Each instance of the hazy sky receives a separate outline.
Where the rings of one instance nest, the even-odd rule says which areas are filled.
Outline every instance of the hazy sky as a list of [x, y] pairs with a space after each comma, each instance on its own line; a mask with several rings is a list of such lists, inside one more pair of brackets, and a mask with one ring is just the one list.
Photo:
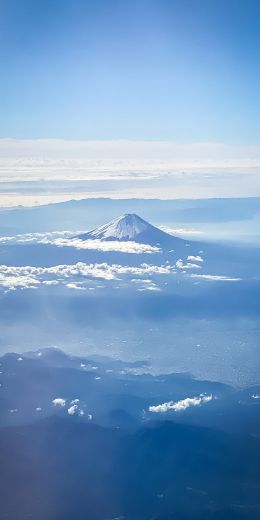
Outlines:
[[187, 198], [238, 196], [260, 196], [260, 4], [259, 0], [0, 0], [0, 48], [1, 70], [0, 97], [0, 207], [19, 204], [37, 204], [90, 196]]
[[188, 143], [205, 141], [249, 145], [259, 144], [260, 124], [259, 94], [260, 76], [260, 0], [16, 0], [0, 0], [1, 64], [0, 100], [1, 106], [0, 137], [35, 138], [169, 140]]

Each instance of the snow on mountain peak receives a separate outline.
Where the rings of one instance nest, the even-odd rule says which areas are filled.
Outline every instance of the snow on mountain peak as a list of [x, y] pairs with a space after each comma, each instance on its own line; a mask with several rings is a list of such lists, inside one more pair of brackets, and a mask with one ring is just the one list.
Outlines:
[[103, 238], [114, 238], [120, 240], [135, 240], [136, 236], [143, 232], [147, 230], [148, 224], [136, 214], [125, 214], [115, 219], [109, 223], [96, 230], [95, 236], [101, 233]]
[[147, 230], [150, 225], [136, 214], [125, 214], [117, 218], [104, 225], [99, 227], [88, 233], [89, 237], [95, 239], [112, 240], [127, 240], [125, 241], [133, 240], [139, 235]]

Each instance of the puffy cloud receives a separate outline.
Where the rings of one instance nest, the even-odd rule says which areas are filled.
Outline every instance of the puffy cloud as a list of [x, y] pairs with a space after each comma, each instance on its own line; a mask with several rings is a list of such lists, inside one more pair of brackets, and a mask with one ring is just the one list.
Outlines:
[[199, 255], [195, 256], [191, 255], [187, 257], [188, 262], [189, 261], [198, 262], [202, 262], [204, 261], [202, 257]]
[[86, 288], [76, 283], [67, 283], [66, 286], [71, 289], [80, 290], [86, 290]]
[[68, 414], [71, 415], [75, 415], [78, 409], [78, 405], [77, 404], [73, 404], [75, 405], [70, 406], [67, 411]]
[[200, 265], [189, 262], [185, 263], [184, 262], [182, 259], [178, 259], [176, 262], [176, 267], [182, 270], [193, 269], [200, 269], [201, 267]]
[[50, 242], [60, 247], [73, 247], [77, 249], [92, 250], [107, 252], [117, 252], [133, 254], [142, 254], [146, 253], [148, 254], [160, 252], [160, 247], [139, 243], [132, 241], [103, 241], [98, 239], [94, 239], [84, 240], [75, 238], [69, 239], [63, 238], [65, 239], [60, 238]]
[[[64, 283], [71, 289], [81, 289], [80, 281], [75, 282], [73, 278], [84, 278], [82, 279], [93, 278], [107, 280], [115, 280], [125, 276], [139, 276], [162, 275], [169, 275], [174, 273], [174, 267], [169, 264], [165, 265], [155, 265], [143, 263], [136, 267], [105, 263], [97, 264], [88, 264], [81, 262], [74, 264], [64, 264], [48, 267], [22, 266], [12, 266], [0, 265], [0, 285], [7, 289], [12, 290], [19, 288], [23, 289], [27, 288], [35, 288], [42, 284], [46, 285], [47, 282]], [[72, 281], [67, 282], [67, 278], [72, 278]]]
[[229, 281], [234, 282], [241, 281], [241, 278], [234, 278], [222, 275], [218, 275], [202, 274], [191, 274], [190, 277], [193, 278], [211, 281]]
[[78, 398], [71, 400], [69, 408], [67, 409], [67, 413], [72, 416], [76, 414], [80, 416], [83, 416], [85, 413], [83, 409], [79, 407], [79, 403], [80, 401]]
[[54, 398], [52, 401], [53, 405], [56, 406], [64, 407], [66, 403], [66, 399], [62, 398]]
[[36, 280], [34, 276], [27, 275], [25, 274], [20, 276], [17, 271], [15, 273], [15, 268], [13, 268], [13, 275], [8, 275], [8, 273], [5, 269], [5, 266], [0, 266], [0, 286], [1, 286], [9, 290], [12, 290], [16, 288], [25, 289], [35, 289], [40, 282]]
[[176, 402], [172, 401], [166, 402], [159, 405], [153, 406], [149, 406], [149, 411], [155, 413], [164, 413], [170, 411], [178, 412], [183, 411], [190, 407], [194, 407], [199, 406], [208, 402], [212, 400], [213, 398], [212, 394], [208, 395], [201, 394], [200, 396], [194, 397], [190, 397], [180, 400]]
[[19, 234], [12, 236], [4, 236], [0, 237], [0, 244], [14, 244], [39, 243], [46, 244], [51, 243], [55, 240], [61, 238], [72, 238], [76, 233], [80, 233], [80, 231], [76, 232], [68, 231], [67, 230], [63, 231], [46, 232], [42, 233], [38, 232], [33, 233]]
[[138, 243], [133, 241], [103, 241], [99, 239], [92, 239], [84, 240], [74, 237], [78, 232], [63, 231], [61, 232], [31, 233], [21, 235], [0, 237], [0, 244], [8, 244], [13, 243], [24, 244], [29, 243], [48, 244], [55, 245], [59, 247], [71, 247], [80, 250], [94, 250], [106, 252], [119, 252], [133, 254], [142, 254], [146, 253], [148, 254], [161, 252], [161, 250], [158, 246], [154, 246], [147, 244]]

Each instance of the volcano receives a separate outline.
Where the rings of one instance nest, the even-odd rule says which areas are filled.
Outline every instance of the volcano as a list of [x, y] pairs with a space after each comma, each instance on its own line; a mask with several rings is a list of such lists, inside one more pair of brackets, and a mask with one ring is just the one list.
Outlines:
[[184, 240], [170, 235], [149, 223], [136, 214], [125, 214], [106, 224], [86, 233], [78, 235], [77, 238], [84, 240], [92, 240], [96, 239], [104, 241], [132, 241], [145, 244], [167, 246], [165, 245], [173, 246], [176, 244], [183, 244]]

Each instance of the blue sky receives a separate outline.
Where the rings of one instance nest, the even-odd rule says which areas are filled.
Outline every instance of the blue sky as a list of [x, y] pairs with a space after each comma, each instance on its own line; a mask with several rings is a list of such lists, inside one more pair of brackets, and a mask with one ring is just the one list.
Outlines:
[[51, 0], [0, 0], [1, 36], [1, 67], [0, 100], [1, 106], [0, 137], [31, 138], [98, 139], [172, 140], [178, 142], [217, 142], [250, 145], [259, 144], [260, 130], [260, 105], [259, 96], [260, 74], [260, 2], [255, 0]]

